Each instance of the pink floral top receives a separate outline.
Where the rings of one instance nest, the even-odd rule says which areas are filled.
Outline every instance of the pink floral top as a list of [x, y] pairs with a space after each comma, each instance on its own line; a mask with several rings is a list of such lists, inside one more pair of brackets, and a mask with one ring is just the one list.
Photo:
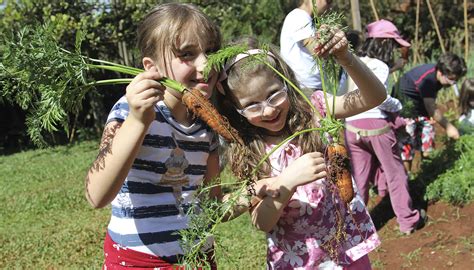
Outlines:
[[[321, 179], [298, 187], [283, 212], [277, 224], [267, 235], [268, 246], [267, 261], [269, 269], [339, 269], [343, 267], [347, 267], [352, 263], [376, 248], [380, 243], [375, 227], [363, 202], [359, 195], [356, 195], [348, 207], [339, 197], [335, 185], [325, 179]], [[302, 155], [300, 148], [291, 141], [278, 149], [269, 157], [273, 168], [272, 174], [277, 175], [293, 161]], [[271, 150], [276, 145], [267, 145], [267, 152]]]

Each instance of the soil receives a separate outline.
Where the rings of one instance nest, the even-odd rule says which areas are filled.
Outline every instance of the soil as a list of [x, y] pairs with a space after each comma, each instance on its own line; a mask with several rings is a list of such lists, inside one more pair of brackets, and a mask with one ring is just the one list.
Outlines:
[[[371, 197], [368, 206], [382, 242], [381, 246], [369, 254], [374, 269], [473, 269], [474, 257], [474, 202], [462, 207], [453, 206], [443, 202], [427, 203], [422, 200], [422, 193], [417, 190], [416, 178], [410, 182], [410, 190], [415, 208], [422, 208], [426, 210], [428, 218], [426, 225], [422, 228], [407, 236], [399, 232], [397, 223], [388, 197], [379, 202], [376, 196]], [[445, 131], [439, 126], [435, 126], [437, 137]], [[419, 169], [419, 152], [414, 163]], [[438, 143], [437, 147], [443, 147]]]
[[378, 206], [383, 206], [377, 210], [386, 209], [384, 218], [379, 215], [373, 215], [382, 243], [375, 251], [369, 254], [374, 269], [471, 269], [474, 262], [474, 226], [472, 225], [474, 221], [474, 204], [472, 203], [463, 207], [456, 207], [442, 202], [438, 202], [427, 207], [428, 221], [424, 227], [407, 236], [399, 233], [398, 226], [389, 202], [382, 201]]

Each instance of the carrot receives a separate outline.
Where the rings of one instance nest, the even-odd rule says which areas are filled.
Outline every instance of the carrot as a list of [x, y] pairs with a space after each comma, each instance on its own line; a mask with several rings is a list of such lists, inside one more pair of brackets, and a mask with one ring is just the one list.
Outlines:
[[352, 180], [350, 170], [350, 162], [348, 153], [344, 145], [336, 143], [331, 143], [327, 148], [329, 163], [330, 164], [329, 171], [329, 180], [333, 182], [337, 187], [339, 191], [340, 196], [344, 202], [349, 203], [353, 199], [354, 193], [352, 185]]
[[209, 126], [226, 140], [229, 141], [234, 141], [243, 144], [243, 141], [236, 130], [231, 126], [226, 118], [219, 114], [215, 108], [208, 99], [203, 96], [199, 89], [185, 89], [182, 98], [183, 103], [197, 116], [208, 124]]

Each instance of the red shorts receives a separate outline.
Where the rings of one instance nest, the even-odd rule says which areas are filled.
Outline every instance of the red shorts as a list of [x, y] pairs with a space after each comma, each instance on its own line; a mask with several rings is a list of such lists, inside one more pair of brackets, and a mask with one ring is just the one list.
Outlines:
[[[157, 256], [140, 252], [121, 246], [113, 241], [107, 232], [104, 242], [104, 254], [105, 258], [102, 270], [109, 270], [142, 269], [154, 269], [152, 268], [163, 270], [185, 270], [186, 266], [170, 264]], [[218, 269], [214, 261], [210, 261], [211, 270]], [[212, 255], [207, 257], [213, 259]]]

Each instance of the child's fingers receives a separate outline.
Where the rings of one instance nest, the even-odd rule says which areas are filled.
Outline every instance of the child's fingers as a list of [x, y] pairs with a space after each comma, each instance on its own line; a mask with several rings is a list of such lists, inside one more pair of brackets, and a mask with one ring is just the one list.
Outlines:
[[306, 155], [308, 155], [313, 158], [316, 158], [323, 157], [323, 154], [320, 152], [311, 152]]
[[164, 91], [161, 89], [153, 88], [149, 88], [144, 91], [138, 94], [137, 97], [140, 99], [144, 100], [157, 97], [162, 99], [163, 95], [164, 97]]
[[141, 73], [136, 76], [135, 77], [130, 83], [127, 87], [127, 90], [135, 88], [135, 86], [144, 80], [149, 80], [156, 81], [162, 78], [161, 74], [159, 73], [155, 70], [150, 70]]
[[322, 171], [316, 174], [315, 180], [316, 180], [327, 177], [327, 173], [324, 169], [324, 171]]
[[161, 92], [164, 92], [166, 88], [160, 83], [158, 81], [149, 79], [145, 79], [135, 84], [134, 88], [135, 94], [139, 94], [151, 89], [157, 90]]
[[315, 52], [318, 56], [326, 57], [330, 54], [343, 48], [348, 46], [348, 42], [345, 36], [344, 32], [338, 29], [334, 29], [324, 25], [321, 27], [325, 38], [321, 38], [320, 44], [316, 47]]

